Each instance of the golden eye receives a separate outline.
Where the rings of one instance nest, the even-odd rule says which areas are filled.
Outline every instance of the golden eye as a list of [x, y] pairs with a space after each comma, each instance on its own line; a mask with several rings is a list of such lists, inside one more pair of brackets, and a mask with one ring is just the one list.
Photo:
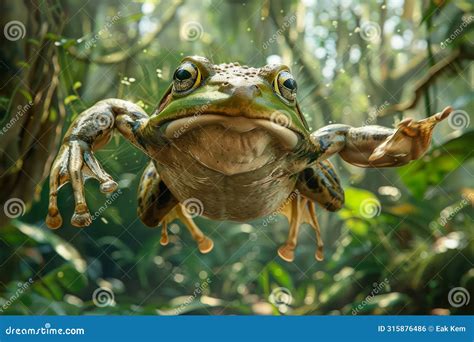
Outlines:
[[281, 71], [275, 79], [274, 84], [274, 88], [277, 93], [284, 99], [292, 104], [296, 100], [297, 84], [295, 80], [291, 74], [287, 71]]
[[173, 76], [173, 87], [176, 93], [181, 93], [186, 92], [192, 90], [200, 84], [201, 80], [201, 74], [199, 70], [193, 63], [189, 62], [184, 62], [181, 66], [177, 68]]

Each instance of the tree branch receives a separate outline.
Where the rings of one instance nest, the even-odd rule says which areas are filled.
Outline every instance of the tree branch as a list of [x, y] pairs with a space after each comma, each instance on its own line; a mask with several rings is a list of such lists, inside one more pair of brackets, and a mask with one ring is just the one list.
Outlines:
[[474, 56], [471, 54], [465, 53], [460, 50], [456, 50], [429, 68], [428, 73], [422, 78], [416, 82], [415, 86], [414, 97], [407, 101], [401, 103], [395, 104], [387, 108], [380, 116], [384, 116], [390, 113], [395, 112], [400, 112], [415, 108], [418, 102], [422, 96], [432, 83], [434, 83], [439, 76], [440, 76], [446, 71], [456, 62], [463, 59], [474, 59]]
[[119, 51], [111, 53], [107, 55], [92, 57], [88, 54], [80, 54], [74, 46], [69, 47], [67, 50], [71, 55], [78, 60], [89, 63], [102, 64], [114, 64], [119, 63], [131, 58], [150, 45], [166, 28], [173, 20], [177, 13], [178, 9], [184, 2], [184, 0], [175, 0], [168, 11], [164, 15], [164, 17], [155, 30], [146, 35], [135, 45], [124, 51]]
[[[303, 75], [308, 78], [313, 85], [316, 85], [313, 93], [315, 102], [319, 105], [322, 111], [323, 115], [325, 121], [328, 122], [332, 120], [332, 111], [331, 107], [329, 103], [321, 94], [321, 83], [313, 73], [312, 70], [314, 69], [309, 65], [311, 64], [306, 58], [304, 49], [298, 47], [296, 43], [291, 39], [289, 35], [288, 30], [281, 30], [281, 31], [286, 43], [293, 53], [297, 55], [297, 60], [302, 66], [306, 71]], [[279, 28], [283, 27], [283, 24], [275, 11], [274, 6], [270, 6], [269, 14], [275, 26]]]

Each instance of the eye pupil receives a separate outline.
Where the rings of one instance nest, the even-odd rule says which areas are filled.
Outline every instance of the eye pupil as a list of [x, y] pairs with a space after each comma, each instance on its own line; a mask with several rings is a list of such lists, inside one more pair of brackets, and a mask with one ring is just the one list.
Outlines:
[[289, 78], [283, 82], [283, 85], [287, 88], [291, 90], [295, 90], [297, 89], [297, 85], [295, 80], [291, 78]]
[[183, 63], [178, 67], [174, 73], [173, 78], [174, 82], [173, 83], [173, 87], [175, 94], [184, 94], [189, 91], [190, 91], [200, 84], [200, 73], [197, 67], [192, 63], [187, 61]]
[[274, 86], [277, 93], [282, 99], [287, 101], [291, 104], [294, 104], [296, 100], [297, 84], [295, 80], [289, 71], [284, 70], [279, 73], [274, 82], [275, 86]]
[[191, 78], [191, 76], [192, 76], [190, 72], [184, 69], [178, 69], [175, 73], [174, 78], [180, 81], [182, 81]]

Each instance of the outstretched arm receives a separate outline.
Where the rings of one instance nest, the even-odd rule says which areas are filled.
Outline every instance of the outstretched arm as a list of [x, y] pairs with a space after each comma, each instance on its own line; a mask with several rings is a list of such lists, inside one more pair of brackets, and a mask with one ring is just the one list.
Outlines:
[[75, 208], [71, 223], [76, 226], [80, 227], [89, 225], [92, 220], [84, 197], [84, 182], [86, 178], [91, 177], [95, 178], [101, 183], [100, 189], [103, 193], [112, 192], [116, 189], [117, 184], [108, 173], [104, 171], [102, 167], [94, 155], [93, 151], [99, 149], [109, 141], [115, 128], [128, 140], [138, 147], [144, 149], [140, 144], [139, 139], [141, 131], [148, 119], [148, 115], [139, 106], [127, 101], [116, 99], [108, 99], [99, 102], [79, 115], [66, 133], [59, 151], [53, 164], [50, 175], [50, 188], [48, 214], [45, 223], [51, 228], [61, 227], [62, 219], [57, 206], [57, 195], [60, 187], [70, 181], [73, 188], [75, 203]]
[[326, 126], [311, 134], [311, 139], [317, 150], [323, 152], [318, 160], [324, 160], [337, 152], [347, 162], [360, 167], [387, 167], [404, 165], [411, 161], [419, 158], [429, 147], [433, 130], [436, 124], [448, 117], [453, 110], [451, 107], [447, 107], [443, 111], [423, 120], [415, 121], [408, 119], [401, 121], [396, 129], [391, 129], [379, 126], [367, 126], [356, 128], [346, 125], [337, 124]]

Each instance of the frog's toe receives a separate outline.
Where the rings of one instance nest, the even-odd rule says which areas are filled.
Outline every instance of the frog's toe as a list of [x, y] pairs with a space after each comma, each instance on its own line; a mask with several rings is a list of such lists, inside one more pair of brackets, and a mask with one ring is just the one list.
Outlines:
[[75, 212], [72, 217], [71, 220], [71, 224], [74, 226], [78, 227], [82, 227], [89, 226], [92, 222], [92, 218], [88, 210], [86, 208], [85, 211], [81, 212]]
[[169, 240], [168, 236], [164, 236], [162, 235], [160, 239], [160, 245], [163, 246], [167, 246], [169, 244]]
[[100, 191], [103, 193], [108, 193], [113, 192], [117, 189], [118, 185], [116, 182], [111, 179], [100, 184]]
[[211, 252], [214, 247], [214, 245], [213, 241], [209, 238], [205, 236], [202, 240], [198, 242], [198, 247], [200, 252], [204, 254]]
[[52, 229], [56, 229], [60, 227], [61, 226], [63, 221], [61, 216], [58, 210], [56, 209], [49, 209], [48, 212], [48, 214], [45, 221], [47, 226]]
[[285, 244], [278, 249], [278, 255], [284, 260], [288, 262], [293, 262], [294, 260], [294, 248]]
[[169, 244], [169, 240], [167, 228], [167, 222], [168, 221], [164, 220], [163, 221], [161, 224], [162, 228], [161, 226], [162, 231], [161, 233], [160, 244], [163, 246], [165, 246]]
[[443, 120], [447, 118], [454, 110], [451, 106], [448, 106], [444, 108], [443, 111], [434, 115], [433, 116], [433, 120], [438, 122]]

